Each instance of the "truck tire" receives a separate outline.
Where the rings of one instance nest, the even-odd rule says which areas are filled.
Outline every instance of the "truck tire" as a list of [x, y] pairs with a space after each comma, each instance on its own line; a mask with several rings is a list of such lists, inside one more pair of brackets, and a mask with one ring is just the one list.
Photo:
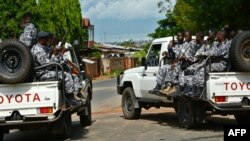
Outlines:
[[0, 83], [7, 84], [12, 84], [24, 82], [28, 79], [29, 79], [32, 74], [33, 65], [33, 61], [30, 49], [27, 47], [21, 42], [17, 40], [10, 39], [4, 41], [0, 43]]
[[237, 71], [244, 72], [249, 72], [250, 70], [250, 62], [249, 64], [250, 58], [250, 31], [245, 31], [240, 33], [232, 40], [232, 41], [230, 49], [230, 60], [233, 68], [237, 70]]
[[79, 116], [80, 118], [80, 125], [84, 127], [86, 126], [90, 126], [92, 123], [92, 114], [91, 105], [91, 101], [92, 100], [88, 99], [86, 107], [80, 114]]
[[0, 141], [3, 141], [4, 139], [4, 132], [1, 128], [0, 130]]
[[124, 116], [125, 119], [139, 119], [140, 117], [142, 108], [141, 107], [139, 108], [135, 108], [132, 97], [134, 96], [134, 92], [132, 88], [128, 87], [123, 91], [122, 98], [122, 109]]
[[238, 124], [250, 124], [249, 118], [250, 120], [250, 114], [248, 113], [236, 113], [238, 114], [234, 114], [234, 116]]
[[189, 99], [185, 98], [179, 98], [178, 101], [178, 108], [177, 113], [180, 126], [184, 128], [191, 129], [189, 128], [194, 128], [196, 125], [196, 118], [194, 102]]

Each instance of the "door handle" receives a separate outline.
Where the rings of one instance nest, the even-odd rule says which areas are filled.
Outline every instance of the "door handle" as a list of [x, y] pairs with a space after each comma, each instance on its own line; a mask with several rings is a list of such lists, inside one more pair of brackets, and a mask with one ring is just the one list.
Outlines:
[[147, 74], [142, 74], [142, 76], [147, 76]]
[[152, 74], [155, 76], [156, 76], [156, 73]]

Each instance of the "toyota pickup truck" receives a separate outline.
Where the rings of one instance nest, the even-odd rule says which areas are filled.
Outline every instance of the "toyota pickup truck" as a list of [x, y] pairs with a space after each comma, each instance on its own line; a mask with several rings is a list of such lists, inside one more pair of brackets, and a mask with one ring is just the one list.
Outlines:
[[[250, 65], [249, 61], [250, 57], [249, 53], [250, 47], [250, 33], [248, 30], [237, 35], [233, 40], [230, 49], [230, 63], [234, 69], [226, 72], [212, 72], [205, 69], [205, 88], [200, 97], [196, 98], [189, 97], [180, 95], [175, 97], [171, 96], [152, 95], [147, 92], [156, 86], [156, 74], [161, 64], [159, 64], [162, 52], [167, 50], [168, 45], [172, 38], [172, 37], [161, 38], [153, 40], [152, 44], [147, 53], [146, 61], [142, 61], [142, 66], [130, 69], [125, 71], [117, 77], [117, 91], [119, 95], [122, 95], [122, 108], [125, 119], [136, 119], [140, 118], [142, 108], [147, 109], [154, 107], [158, 108], [163, 107], [173, 107], [177, 113], [180, 126], [186, 128], [192, 128], [200, 124], [206, 123], [207, 116], [215, 114], [224, 115], [233, 115], [238, 123], [245, 124], [250, 123], [250, 82]], [[209, 61], [206, 62], [209, 66]]]
[[[61, 80], [57, 78], [52, 80], [40, 81], [34, 77], [34, 72], [40, 69], [45, 69], [53, 67], [63, 71], [64, 69], [61, 64], [49, 64], [34, 68], [32, 57], [29, 49], [17, 40], [5, 40], [0, 43], [0, 116], [0, 141], [3, 141], [5, 133], [9, 133], [11, 129], [29, 130], [41, 128], [48, 128], [52, 133], [56, 134], [61, 138], [69, 138], [71, 133], [71, 126], [72, 122], [71, 118], [72, 114], [76, 113], [79, 115], [81, 127], [91, 125], [91, 108], [92, 90], [91, 79], [82, 71], [79, 75], [83, 85], [84, 86], [82, 90], [84, 94], [80, 96], [83, 100], [83, 104], [77, 107], [73, 106], [65, 95], [64, 79]], [[66, 43], [65, 46], [69, 50], [65, 56], [79, 68], [79, 64], [77, 61], [76, 55], [71, 44]]]

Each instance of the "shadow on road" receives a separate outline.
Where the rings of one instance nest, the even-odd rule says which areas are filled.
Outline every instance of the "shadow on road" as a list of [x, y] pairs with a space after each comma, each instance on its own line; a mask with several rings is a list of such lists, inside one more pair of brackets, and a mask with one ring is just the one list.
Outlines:
[[[144, 113], [142, 114], [140, 119], [148, 120], [156, 122], [153, 124], [158, 124], [162, 126], [170, 126], [178, 128], [181, 128], [179, 125], [178, 118], [176, 113], [170, 112], [172, 113]], [[223, 125], [233, 124], [237, 124], [235, 120], [236, 119], [230, 119], [227, 117], [208, 117], [208, 122], [205, 124], [203, 124], [194, 129], [191, 130], [195, 130], [200, 131], [204, 130], [219, 131], [223, 131]], [[191, 129], [186, 129], [188, 130], [190, 130]], [[181, 129], [183, 129], [186, 130], [183, 128]]]
[[[41, 129], [39, 130], [35, 130], [21, 131], [17, 131], [9, 134], [5, 134], [5, 138], [4, 141], [40, 141], [64, 141], [59, 139], [58, 138], [56, 135], [52, 135], [47, 129]], [[89, 130], [83, 127], [80, 127], [80, 125], [79, 121], [73, 121], [72, 124], [72, 135], [70, 139], [65, 139], [68, 140], [74, 140], [85, 139], [89, 131]]]

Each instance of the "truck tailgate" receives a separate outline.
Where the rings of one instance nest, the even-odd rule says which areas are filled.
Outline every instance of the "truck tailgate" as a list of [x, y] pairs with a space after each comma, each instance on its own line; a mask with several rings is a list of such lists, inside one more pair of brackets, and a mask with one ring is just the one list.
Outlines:
[[22, 115], [35, 115], [40, 113], [40, 108], [45, 107], [53, 107], [54, 111], [56, 111], [58, 104], [59, 99], [58, 82], [56, 81], [52, 81], [50, 82], [41, 82], [27, 83], [11, 85], [0, 85], [0, 117], [4, 117], [9, 116], [11, 115], [13, 111], [17, 111]]
[[207, 84], [207, 97], [210, 101], [211, 100], [216, 103], [241, 103], [243, 98], [245, 98], [249, 99], [250, 97], [250, 73], [234, 72], [225, 72], [221, 73], [209, 73], [209, 78], [206, 84]]

